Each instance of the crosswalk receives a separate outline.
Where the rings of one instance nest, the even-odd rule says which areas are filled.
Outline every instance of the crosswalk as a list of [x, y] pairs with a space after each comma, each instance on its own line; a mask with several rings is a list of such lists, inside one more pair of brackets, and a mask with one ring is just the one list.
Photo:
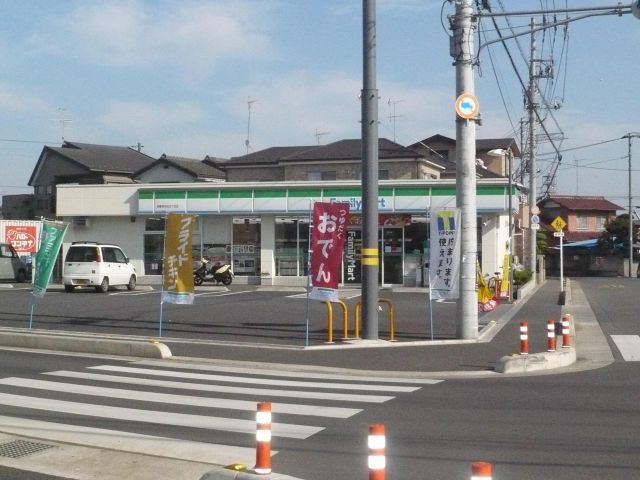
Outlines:
[[640, 361], [640, 336], [636, 335], [611, 335], [612, 339], [619, 351], [625, 361], [629, 362], [636, 361]]
[[[441, 382], [433, 379], [360, 378], [332, 373], [253, 369], [247, 367], [189, 364], [179, 365], [142, 361], [128, 364], [119, 363], [95, 365], [76, 370], [54, 370], [41, 373], [36, 378], [16, 377], [0, 378], [0, 411], [11, 411], [11, 416], [0, 416], [0, 432], [22, 434], [26, 431], [37, 438], [65, 441], [71, 438], [85, 445], [112, 449], [116, 439], [131, 452], [152, 452], [157, 455], [211, 463], [251, 462], [254, 457], [255, 413], [257, 401], [271, 401], [273, 414], [272, 434], [274, 438], [305, 440], [320, 432], [337, 420], [346, 420], [358, 414], [369, 406], [389, 402], [400, 395], [406, 395]], [[199, 433], [192, 438], [202, 438], [205, 431], [207, 442], [183, 441], [194, 431]], [[149, 435], [148, 432], [162, 432], [162, 436]], [[185, 443], [189, 448], [176, 447]], [[120, 428], [103, 428], [116, 425]]]

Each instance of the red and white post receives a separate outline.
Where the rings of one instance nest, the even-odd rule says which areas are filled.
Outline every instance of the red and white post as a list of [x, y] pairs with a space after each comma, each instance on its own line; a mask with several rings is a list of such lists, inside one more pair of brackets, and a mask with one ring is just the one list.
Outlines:
[[562, 348], [571, 348], [570, 330], [570, 326], [571, 314], [564, 314], [562, 317]]
[[383, 424], [373, 424], [369, 426], [368, 447], [368, 458], [369, 480], [385, 480], [386, 470], [386, 460], [385, 451], [386, 445], [385, 428]]
[[556, 345], [555, 324], [555, 320], [548, 320], [547, 327], [547, 351], [552, 352], [556, 351]]
[[528, 329], [528, 322], [520, 322], [520, 355], [527, 355], [529, 352]]
[[261, 402], [257, 404], [256, 424], [257, 422], [256, 437], [256, 464], [254, 468], [255, 473], [263, 475], [272, 473], [271, 462], [271, 402]]
[[473, 462], [471, 466], [471, 480], [492, 480], [492, 464], [485, 462]]

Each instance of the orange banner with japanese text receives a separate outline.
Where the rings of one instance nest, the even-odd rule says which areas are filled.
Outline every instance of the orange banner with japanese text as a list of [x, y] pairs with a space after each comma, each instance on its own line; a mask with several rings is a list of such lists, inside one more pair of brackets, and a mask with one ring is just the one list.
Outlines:
[[184, 214], [169, 213], [166, 218], [165, 241], [163, 267], [163, 281], [162, 302], [180, 304], [192, 304], [194, 299], [194, 287], [192, 257], [192, 234], [196, 216]]

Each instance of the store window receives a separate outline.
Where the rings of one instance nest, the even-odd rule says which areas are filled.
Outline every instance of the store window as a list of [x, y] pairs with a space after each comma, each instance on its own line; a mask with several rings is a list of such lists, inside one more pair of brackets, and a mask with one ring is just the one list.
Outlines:
[[282, 217], [277, 217], [276, 221], [275, 234], [276, 238], [275, 247], [276, 276], [307, 276], [309, 240], [309, 221], [308, 217], [304, 218]]
[[[163, 275], [162, 266], [164, 254], [165, 221], [166, 217], [150, 217], [145, 219], [145, 229], [143, 241], [144, 275]], [[192, 244], [195, 246], [200, 244], [200, 231], [199, 218], [197, 217], [193, 229]]]
[[231, 256], [233, 263], [232, 268], [235, 275], [246, 276], [260, 276], [260, 256], [261, 234], [261, 221], [259, 217], [233, 217], [233, 223], [232, 244], [228, 246], [227, 251]]

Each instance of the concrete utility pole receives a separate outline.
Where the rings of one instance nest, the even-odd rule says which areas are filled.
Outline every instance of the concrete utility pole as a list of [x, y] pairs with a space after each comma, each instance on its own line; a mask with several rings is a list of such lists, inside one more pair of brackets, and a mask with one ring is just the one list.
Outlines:
[[[529, 133], [529, 168], [530, 172], [529, 185], [529, 194], [530, 216], [534, 213], [534, 209], [537, 205], [536, 150], [536, 116], [538, 105], [538, 84], [536, 74], [536, 55], [535, 24], [532, 18], [531, 23], [531, 37], [529, 75], [530, 78], [527, 107], [528, 111]], [[536, 281], [537, 247], [537, 230], [533, 228], [533, 223], [530, 222], [530, 239], [529, 268], [533, 274], [533, 280]]]
[[629, 256], [628, 265], [628, 277], [632, 277], [633, 255], [633, 217], [632, 194], [632, 157], [631, 152], [632, 142], [632, 138], [640, 138], [640, 133], [635, 132], [633, 133], [629, 133], [621, 138], [628, 138], [628, 204], [629, 220], [628, 224], [629, 232], [628, 236], [629, 244], [629, 248], [628, 252]]
[[362, 243], [362, 322], [364, 339], [373, 340], [379, 339], [378, 324], [378, 276], [379, 266], [378, 243], [378, 91], [376, 87], [376, 17], [375, 0], [363, 0], [363, 87], [361, 94], [362, 119], [361, 123], [362, 135]]
[[[475, 161], [476, 153], [476, 128], [475, 119], [465, 119], [456, 117], [456, 175], [457, 205], [461, 210], [461, 250], [460, 283], [460, 298], [457, 304], [457, 337], [464, 339], [474, 339], [478, 337], [478, 312], [476, 288], [477, 242], [477, 217]], [[471, 0], [456, 1], [456, 9], [451, 28], [453, 32], [453, 56], [456, 69], [456, 98], [464, 93], [474, 95], [473, 62], [473, 31], [475, 27]]]

